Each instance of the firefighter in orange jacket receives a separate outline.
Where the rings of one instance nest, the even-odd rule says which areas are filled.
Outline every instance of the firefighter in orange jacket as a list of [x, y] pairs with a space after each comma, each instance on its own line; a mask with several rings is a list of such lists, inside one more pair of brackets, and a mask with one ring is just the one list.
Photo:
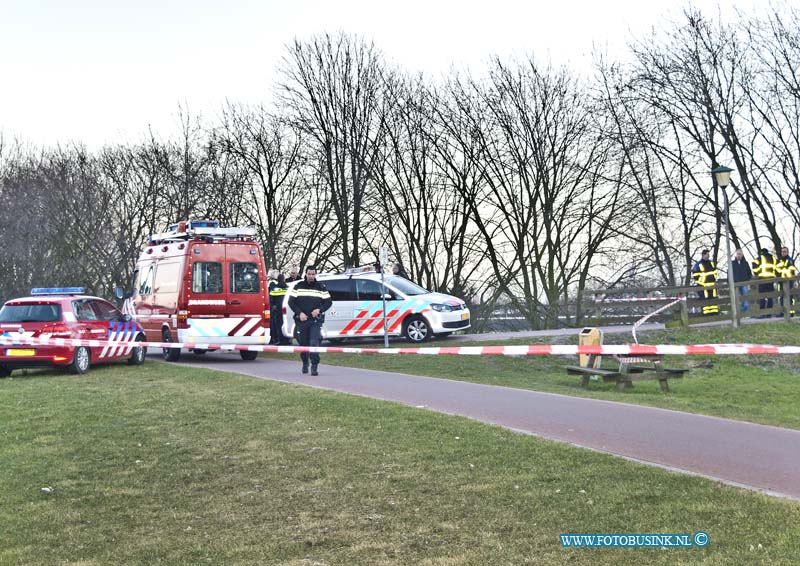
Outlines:
[[[692, 278], [704, 289], [698, 292], [699, 298], [709, 301], [716, 299], [717, 295], [716, 283], [718, 275], [715, 263], [710, 258], [710, 253], [708, 249], [703, 249], [701, 255], [701, 259], [696, 262], [691, 271]], [[707, 304], [702, 307], [702, 315], [713, 315], [719, 313], [719, 306], [716, 304]]]

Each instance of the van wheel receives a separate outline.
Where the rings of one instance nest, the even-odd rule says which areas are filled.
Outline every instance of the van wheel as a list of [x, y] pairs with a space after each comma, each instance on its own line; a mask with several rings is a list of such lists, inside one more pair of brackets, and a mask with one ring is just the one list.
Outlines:
[[410, 317], [404, 324], [403, 329], [403, 334], [408, 341], [416, 343], [426, 342], [430, 339], [432, 334], [430, 326], [426, 319], [421, 316]]
[[256, 359], [258, 355], [258, 351], [240, 350], [239, 352], [242, 359], [242, 360], [247, 361], [252, 361]]
[[[182, 351], [178, 348], [163, 348], [163, 354], [164, 360], [170, 362], [175, 362], [179, 360]], [[168, 343], [173, 342], [170, 330], [166, 328], [162, 330], [162, 342]]]
[[75, 374], [84, 374], [90, 369], [90, 352], [88, 348], [84, 347], [77, 347], [75, 350], [72, 363], [67, 366], [68, 372]]
[[11, 374], [12, 370], [5, 366], [0, 366], [0, 378], [9, 377]]
[[[142, 365], [144, 362], [146, 357], [147, 347], [143, 346], [137, 346], [132, 349], [130, 358], [128, 360], [128, 365]], [[135, 342], [144, 342], [145, 340], [144, 336], [140, 334], [136, 337]]]

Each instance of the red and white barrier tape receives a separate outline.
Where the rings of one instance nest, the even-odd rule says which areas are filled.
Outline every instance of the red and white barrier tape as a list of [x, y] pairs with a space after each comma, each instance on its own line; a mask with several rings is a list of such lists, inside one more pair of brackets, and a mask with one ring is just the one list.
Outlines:
[[649, 297], [627, 298], [599, 298], [595, 297], [594, 299], [595, 303], [599, 303], [601, 304], [606, 303], [651, 302], [657, 301], [676, 300], [680, 300], [684, 297]]
[[746, 344], [666, 345], [540, 345], [443, 347], [391, 348], [320, 347], [257, 345], [144, 342], [110, 341], [97, 340], [17, 338], [0, 336], [0, 346], [30, 345], [38, 346], [76, 347], [81, 346], [98, 347], [141, 346], [158, 349], [170, 348], [281, 353], [315, 352], [320, 353], [383, 354], [450, 355], [497, 355], [516, 356], [539, 355], [677, 355], [740, 355], [767, 354], [800, 355], [800, 346], [782, 346]]
[[685, 297], [680, 297], [665, 305], [646, 315], [634, 323], [632, 328], [632, 332], [633, 338], [635, 343], [638, 344], [638, 338], [636, 334], [636, 329], [642, 325], [648, 320], [655, 315], [659, 313], [669, 309], [675, 305], [681, 302], [686, 300]]

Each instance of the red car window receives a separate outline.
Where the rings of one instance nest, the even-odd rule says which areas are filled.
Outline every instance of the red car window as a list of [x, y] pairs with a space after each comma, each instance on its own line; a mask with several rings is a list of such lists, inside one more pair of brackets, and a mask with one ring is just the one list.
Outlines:
[[77, 300], [72, 303], [74, 312], [78, 321], [94, 321], [99, 319], [91, 305], [91, 301], [87, 299]]
[[61, 309], [59, 304], [20, 304], [10, 305], [6, 304], [0, 311], [0, 322], [56, 322], [61, 320]]
[[115, 307], [106, 301], [98, 300], [94, 300], [90, 302], [98, 320], [117, 320], [122, 318], [122, 313]]

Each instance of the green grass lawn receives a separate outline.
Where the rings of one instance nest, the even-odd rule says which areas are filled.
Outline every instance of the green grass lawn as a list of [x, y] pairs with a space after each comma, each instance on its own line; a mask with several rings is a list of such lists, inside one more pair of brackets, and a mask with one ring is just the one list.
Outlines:
[[[800, 503], [770, 497], [489, 426], [465, 419], [368, 399], [206, 370], [150, 362], [140, 368], [117, 365], [95, 368], [83, 377], [36, 371], [0, 381], [0, 564], [293, 564], [425, 564], [430, 565], [556, 563], [595, 564], [795, 564], [800, 552]], [[689, 533], [699, 530], [710, 533], [711, 545], [701, 549], [562, 549], [559, 533]]]
[[[588, 391], [580, 388], [580, 376], [566, 374], [564, 367], [578, 363], [576, 357], [550, 356], [509, 357], [504, 356], [439, 356], [324, 354], [322, 363], [460, 380], [495, 385], [626, 402], [800, 429], [800, 356], [711, 356], [667, 357], [665, 366], [693, 368], [680, 379], [670, 379], [670, 393], [662, 393], [657, 381], [636, 382], [633, 389], [617, 391], [614, 384], [590, 383]], [[800, 324], [778, 322], [768, 324], [751, 324], [736, 330], [729, 327], [718, 327], [650, 332], [640, 336], [640, 342], [650, 344], [755, 343], [782, 345], [800, 345]], [[549, 343], [558, 344], [577, 344], [577, 335], [547, 339], [519, 339], [503, 342], [451, 342], [440, 340], [427, 344], [431, 346], [477, 346], [481, 345]], [[605, 337], [605, 344], [622, 344], [631, 342], [630, 334], [610, 334]], [[268, 356], [293, 359], [298, 356], [266, 354]], [[616, 367], [611, 359], [604, 362], [606, 368]]]

